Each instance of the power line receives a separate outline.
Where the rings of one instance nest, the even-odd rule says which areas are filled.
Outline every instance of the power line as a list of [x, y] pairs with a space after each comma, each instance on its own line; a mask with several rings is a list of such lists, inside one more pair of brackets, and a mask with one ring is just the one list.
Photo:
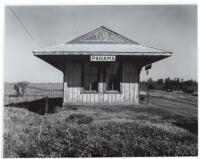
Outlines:
[[25, 31], [36, 45], [39, 47], [41, 46], [36, 42], [31, 34], [27, 28], [17, 15], [11, 7], [8, 7], [13, 14], [22, 26]]

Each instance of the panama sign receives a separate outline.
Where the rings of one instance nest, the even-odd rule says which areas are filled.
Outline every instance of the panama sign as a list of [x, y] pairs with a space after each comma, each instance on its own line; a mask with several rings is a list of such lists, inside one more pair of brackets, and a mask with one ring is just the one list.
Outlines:
[[109, 61], [116, 61], [116, 57], [114, 56], [95, 56], [97, 55], [93, 56], [94, 55], [90, 56], [90, 61], [104, 61], [102, 62]]

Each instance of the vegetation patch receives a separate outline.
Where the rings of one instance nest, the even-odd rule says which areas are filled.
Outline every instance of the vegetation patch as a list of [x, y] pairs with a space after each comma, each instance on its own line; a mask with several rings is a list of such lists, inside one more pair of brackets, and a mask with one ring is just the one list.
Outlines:
[[[152, 113], [132, 112], [126, 110], [124, 106], [124, 111], [111, 113], [112, 112], [103, 112], [97, 109], [93, 110], [88, 107], [82, 108], [82, 110], [68, 110], [54, 114], [48, 114], [44, 116], [29, 112], [25, 109], [11, 108], [5, 108], [5, 113], [4, 144], [4, 157], [113, 157], [152, 156], [196, 156], [198, 152], [197, 139], [197, 135], [193, 134], [186, 130], [164, 121], [158, 122], [163, 117], [157, 116], [152, 119]], [[82, 113], [84, 111], [89, 113], [88, 114]]]
[[92, 123], [94, 119], [92, 117], [88, 116], [87, 116], [84, 114], [70, 114], [68, 118], [66, 118], [66, 121], [74, 121], [78, 123], [79, 124], [91, 124]]

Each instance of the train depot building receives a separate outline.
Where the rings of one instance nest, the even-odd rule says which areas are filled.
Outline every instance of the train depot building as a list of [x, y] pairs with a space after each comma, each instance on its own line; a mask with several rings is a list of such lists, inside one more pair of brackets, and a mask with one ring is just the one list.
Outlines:
[[82, 105], [103, 104], [107, 105], [116, 104], [139, 104], [139, 92], [140, 72], [143, 67], [165, 58], [169, 57], [173, 54], [171, 52], [142, 45], [119, 34], [105, 27], [102, 26], [73, 40], [66, 43], [46, 48], [33, 51], [33, 54], [62, 71], [64, 75], [63, 104], [66, 105]]

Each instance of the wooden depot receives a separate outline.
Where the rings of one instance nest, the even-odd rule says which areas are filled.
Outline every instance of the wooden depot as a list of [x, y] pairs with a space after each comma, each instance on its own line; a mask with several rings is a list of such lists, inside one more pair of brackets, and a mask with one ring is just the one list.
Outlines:
[[142, 68], [151, 64], [165, 58], [169, 57], [173, 54], [168, 51], [145, 46], [140, 44], [121, 35], [105, 27], [102, 26], [73, 40], [66, 43], [46, 48], [33, 51], [33, 54], [62, 71], [64, 75], [63, 82], [63, 104], [67, 105], [71, 104], [76, 105], [93, 105], [97, 104], [100, 105], [104, 104], [108, 105], [115, 104], [139, 104], [139, 91], [140, 73]]

